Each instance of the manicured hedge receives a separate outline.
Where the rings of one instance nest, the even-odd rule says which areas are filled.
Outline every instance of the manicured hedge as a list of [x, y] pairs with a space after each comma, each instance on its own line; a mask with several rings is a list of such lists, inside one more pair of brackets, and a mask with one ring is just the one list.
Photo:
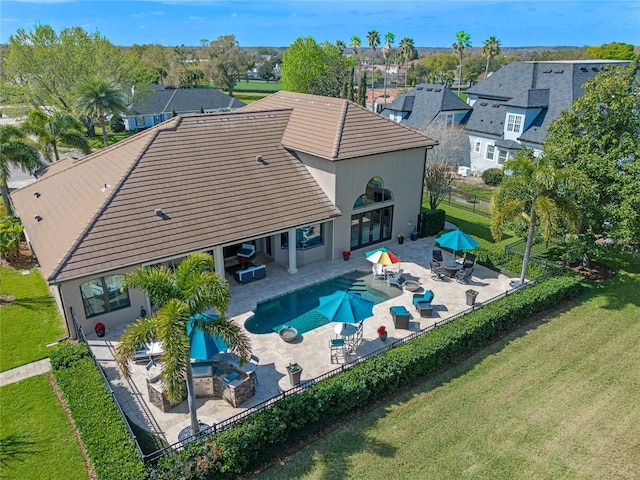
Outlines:
[[481, 347], [504, 332], [564, 300], [577, 296], [581, 290], [581, 277], [568, 274], [553, 278], [529, 288], [518, 291], [433, 330], [429, 333], [317, 384], [303, 392], [286, 397], [271, 408], [258, 412], [243, 422], [210, 438], [189, 444], [184, 450], [161, 459], [149, 478], [162, 479], [232, 478], [268, 460], [284, 447], [339, 420], [351, 412], [371, 403], [424, 376], [432, 374], [470, 350]]
[[89, 355], [87, 346], [82, 343], [77, 345], [67, 342], [51, 353], [53, 377], [65, 400], [80, 434], [81, 439], [98, 479], [139, 480], [147, 477], [147, 470], [135, 447], [134, 443], [114, 402], [95, 364]]
[[440, 208], [435, 210], [426, 210], [422, 212], [422, 219], [421, 223], [422, 227], [421, 232], [421, 236], [423, 237], [435, 235], [443, 230], [445, 226], [445, 222], [446, 212]]

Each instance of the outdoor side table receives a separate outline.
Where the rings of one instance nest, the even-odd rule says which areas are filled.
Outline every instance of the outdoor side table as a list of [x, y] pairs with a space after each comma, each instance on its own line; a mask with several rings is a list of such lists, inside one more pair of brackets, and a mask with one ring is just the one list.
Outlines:
[[419, 313], [420, 317], [426, 318], [431, 317], [433, 313], [433, 308], [431, 304], [426, 302], [419, 302], [417, 303], [416, 304], [416, 308]]

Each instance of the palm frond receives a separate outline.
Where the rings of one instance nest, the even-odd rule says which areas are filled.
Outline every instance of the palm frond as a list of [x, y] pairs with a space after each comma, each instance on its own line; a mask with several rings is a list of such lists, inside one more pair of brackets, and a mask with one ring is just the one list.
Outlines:
[[119, 368], [122, 372], [125, 378], [130, 378], [130, 372], [129, 365], [131, 360], [133, 360], [137, 348], [149, 342], [157, 340], [157, 320], [156, 316], [152, 315], [147, 317], [141, 318], [128, 325], [124, 333], [120, 339], [115, 351], [115, 359]]
[[171, 298], [175, 298], [180, 296], [180, 292], [175, 283], [173, 273], [170, 269], [164, 266], [153, 266], [155, 267], [141, 268], [125, 276], [122, 286], [122, 291], [132, 288], [140, 289], [148, 295], [152, 302], [158, 305], [162, 305]]
[[187, 334], [187, 324], [190, 317], [190, 313], [188, 305], [178, 299], [169, 299], [156, 313], [157, 319], [158, 340], [163, 343], [162, 366], [161, 374], [165, 384], [167, 397], [178, 402], [182, 397], [184, 382], [184, 370], [189, 367], [190, 360], [189, 356], [190, 350], [189, 338]]
[[248, 361], [251, 351], [251, 345], [249, 337], [241, 328], [238, 324], [233, 321], [226, 319], [222, 316], [212, 319], [211, 317], [203, 319], [194, 320], [193, 328], [200, 328], [205, 334], [221, 338], [229, 347], [229, 351], [238, 355], [241, 359], [241, 363]]

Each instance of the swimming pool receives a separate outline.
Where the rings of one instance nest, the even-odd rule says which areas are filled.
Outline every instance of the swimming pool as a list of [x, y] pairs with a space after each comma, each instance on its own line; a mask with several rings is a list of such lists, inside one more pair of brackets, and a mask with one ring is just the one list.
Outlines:
[[246, 320], [244, 326], [250, 333], [261, 334], [277, 332], [284, 326], [293, 327], [301, 334], [319, 327], [328, 323], [327, 319], [314, 310], [319, 306], [319, 298], [343, 290], [351, 291], [376, 304], [380, 303], [400, 295], [402, 291], [384, 284], [380, 285], [373, 284], [372, 275], [357, 270], [348, 274], [303, 288], [259, 303], [253, 316]]

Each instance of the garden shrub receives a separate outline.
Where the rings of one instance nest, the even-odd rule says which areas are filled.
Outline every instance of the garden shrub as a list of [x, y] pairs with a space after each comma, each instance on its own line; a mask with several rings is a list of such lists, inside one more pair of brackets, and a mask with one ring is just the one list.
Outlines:
[[51, 354], [52, 372], [56, 383], [67, 405], [78, 430], [83, 444], [98, 479], [140, 480], [147, 477], [147, 470], [135, 447], [135, 445], [106, 385], [92, 358], [88, 354], [88, 349], [85, 343], [74, 344], [66, 342]]
[[421, 237], [423, 237], [435, 235], [443, 230], [445, 226], [445, 220], [446, 212], [440, 208], [435, 210], [426, 210], [421, 213], [422, 217], [422, 221], [421, 224], [422, 228], [420, 233]]
[[500, 185], [504, 177], [504, 173], [502, 169], [498, 168], [489, 168], [491, 169], [484, 170], [482, 174], [482, 179], [486, 185], [492, 186], [496, 186]]
[[149, 477], [156, 480], [164, 479], [233, 478], [267, 461], [286, 447], [318, 431], [318, 427], [339, 421], [352, 412], [376, 401], [421, 377], [433, 374], [465, 353], [484, 346], [488, 342], [534, 315], [551, 307], [564, 300], [577, 296], [581, 290], [581, 277], [571, 274], [565, 274], [513, 293], [437, 328], [426, 334], [357, 365], [337, 375], [317, 383], [305, 391], [288, 396], [266, 409], [260, 411], [218, 434], [189, 444], [181, 451], [161, 458]]
[[126, 130], [123, 118], [118, 114], [114, 114], [111, 119], [109, 123], [111, 131], [114, 133], [120, 133], [125, 131]]

